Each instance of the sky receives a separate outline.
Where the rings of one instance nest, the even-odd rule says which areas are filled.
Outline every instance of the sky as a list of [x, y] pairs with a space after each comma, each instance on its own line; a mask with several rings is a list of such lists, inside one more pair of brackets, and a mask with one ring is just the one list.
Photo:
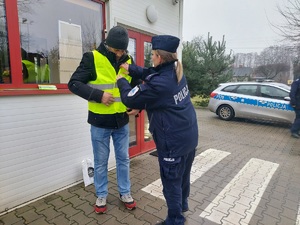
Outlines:
[[184, 0], [183, 19], [183, 41], [191, 41], [194, 37], [201, 36], [206, 40], [208, 33], [213, 37], [213, 41], [221, 41], [224, 34], [225, 36], [226, 46], [227, 50], [232, 49], [234, 53], [245, 53], [256, 52], [260, 53], [265, 48], [274, 45], [280, 45], [283, 40], [278, 31], [273, 25], [283, 24], [285, 18], [280, 15], [277, 6], [283, 9], [288, 5], [288, 0]]

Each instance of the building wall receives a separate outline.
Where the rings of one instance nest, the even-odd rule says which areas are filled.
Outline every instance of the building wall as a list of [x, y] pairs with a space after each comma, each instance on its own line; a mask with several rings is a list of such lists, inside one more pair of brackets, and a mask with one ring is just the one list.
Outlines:
[[[119, 0], [112, 0], [108, 2], [111, 11], [109, 11], [107, 24], [110, 26], [114, 26], [117, 22], [122, 23], [131, 27], [137, 28], [142, 30], [148, 32], [155, 34], [164, 34], [166, 33], [179, 36], [179, 26], [180, 21], [179, 14], [179, 4], [173, 5], [171, 0], [145, 0], [141, 1], [131, 0], [127, 0], [126, 3], [121, 5]], [[151, 5], [154, 6], [157, 12], [157, 21], [150, 24], [146, 16], [146, 8]]]
[[[134, 28], [134, 29], [143, 33], [154, 35], [161, 34], [168, 34], [176, 36], [181, 38], [182, 34], [182, 14], [183, 0], [179, 1], [177, 4], [173, 5], [171, 0], [142, 0], [144, 1], [128, 0], [123, 3], [125, 4], [120, 4], [120, 1], [114, 0], [110, 0], [107, 4], [107, 27], [108, 29], [118, 24], [124, 25], [130, 28]], [[147, 7], [151, 5], [156, 9], [157, 15], [157, 21], [153, 23], [150, 23], [147, 18], [146, 13]]]
[[[82, 180], [82, 168], [81, 163], [83, 159], [88, 158], [93, 159], [91, 146], [89, 126], [87, 122], [87, 102], [79, 97], [71, 95], [15, 96], [17, 97], [1, 97], [0, 118], [0, 141], [1, 145], [0, 170], [0, 213], [7, 209], [15, 207], [34, 199]], [[109, 168], [115, 167], [114, 154], [111, 154]]]
[[[68, 95], [15, 96], [6, 97], [2, 96], [0, 100], [0, 149], [1, 153], [0, 162], [0, 214], [15, 207], [73, 184], [82, 180], [81, 161], [88, 157], [93, 159], [90, 137], [89, 125], [87, 123], [87, 102], [76, 95]], [[119, 24], [124, 25], [131, 29], [150, 35], [161, 34], [169, 34], [181, 37], [182, 8], [183, 0], [174, 6], [171, 0], [145, 0], [141, 1], [131, 0], [124, 1], [116, 0], [111, 0], [106, 3], [107, 29]], [[146, 18], [146, 10], [149, 5], [153, 5], [157, 9], [158, 20], [151, 24]], [[115, 165], [114, 154], [112, 150], [108, 167], [112, 169]]]

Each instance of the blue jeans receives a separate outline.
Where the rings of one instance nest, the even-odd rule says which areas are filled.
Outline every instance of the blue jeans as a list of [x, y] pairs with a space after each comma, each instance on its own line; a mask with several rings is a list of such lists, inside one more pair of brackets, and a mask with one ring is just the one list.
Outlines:
[[130, 193], [130, 188], [131, 186], [129, 172], [130, 168], [129, 163], [130, 163], [128, 150], [129, 146], [129, 126], [128, 124], [123, 127], [118, 129], [108, 129], [91, 126], [91, 137], [93, 149], [94, 159], [94, 183], [97, 197], [107, 197], [108, 193], [108, 162], [110, 151], [110, 137], [112, 137], [114, 147], [116, 163], [117, 181], [118, 186], [118, 190], [121, 195], [128, 194]]

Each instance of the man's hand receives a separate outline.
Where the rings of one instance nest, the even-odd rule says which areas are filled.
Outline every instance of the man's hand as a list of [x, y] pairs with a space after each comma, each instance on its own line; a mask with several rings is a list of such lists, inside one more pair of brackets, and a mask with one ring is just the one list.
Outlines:
[[136, 116], [138, 114], [140, 110], [138, 109], [127, 109], [127, 113], [128, 115], [132, 115]]
[[115, 101], [113, 96], [112, 94], [108, 92], [104, 92], [102, 97], [101, 102], [107, 106], [111, 105]]

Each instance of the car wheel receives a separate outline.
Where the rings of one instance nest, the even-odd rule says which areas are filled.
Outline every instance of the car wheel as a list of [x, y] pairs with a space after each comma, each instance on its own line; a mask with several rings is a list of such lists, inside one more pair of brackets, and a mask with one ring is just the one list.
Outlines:
[[228, 121], [234, 118], [234, 111], [232, 107], [228, 105], [221, 105], [218, 109], [218, 115], [220, 119]]

